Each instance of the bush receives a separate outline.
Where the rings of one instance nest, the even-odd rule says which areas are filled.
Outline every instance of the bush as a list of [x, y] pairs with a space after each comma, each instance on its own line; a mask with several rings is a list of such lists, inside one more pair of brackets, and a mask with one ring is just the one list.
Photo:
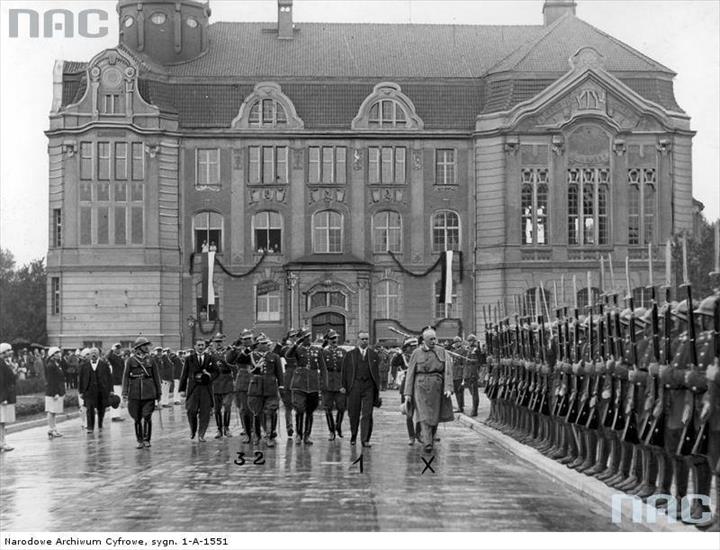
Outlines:
[[29, 378], [31, 379], [17, 380], [16, 383], [16, 395], [28, 395], [38, 393], [44, 393], [45, 389], [45, 382], [40, 378]]

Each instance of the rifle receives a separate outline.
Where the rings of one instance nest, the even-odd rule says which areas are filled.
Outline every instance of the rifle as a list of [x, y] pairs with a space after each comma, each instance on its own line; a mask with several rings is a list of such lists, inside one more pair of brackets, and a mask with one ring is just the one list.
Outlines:
[[[656, 290], [653, 281], [652, 246], [650, 244], [648, 249], [649, 271], [649, 284], [647, 288], [650, 290], [651, 298], [651, 316], [653, 355], [656, 363], [659, 364], [660, 360], [660, 344], [659, 323], [658, 308]], [[652, 411], [641, 420], [641, 423], [638, 433], [641, 441], [645, 442], [647, 435], [647, 427], [651, 425]], [[649, 388], [648, 393], [657, 399], [656, 378], [649, 374], [648, 380]]]

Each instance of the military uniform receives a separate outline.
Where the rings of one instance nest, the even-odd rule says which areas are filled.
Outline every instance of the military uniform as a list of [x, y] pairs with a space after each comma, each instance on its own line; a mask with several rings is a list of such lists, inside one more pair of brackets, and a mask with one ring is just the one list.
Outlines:
[[470, 416], [474, 417], [477, 416], [479, 403], [479, 393], [478, 386], [480, 363], [480, 353], [478, 348], [474, 339], [470, 339], [468, 346], [464, 350], [463, 386], [469, 390], [472, 401], [472, 410]]
[[[253, 416], [248, 406], [248, 389], [250, 381], [250, 377], [248, 369], [250, 364], [249, 355], [252, 349], [247, 345], [241, 345], [243, 346], [235, 347], [226, 353], [225, 360], [229, 365], [234, 365], [236, 372], [234, 383], [235, 398], [244, 434], [244, 443], [250, 442], [253, 425]], [[245, 331], [242, 335], [243, 341], [252, 337], [249, 331]]]
[[264, 352], [254, 351], [249, 354], [251, 365], [249, 369], [250, 379], [248, 391], [248, 405], [254, 416], [254, 443], [258, 443], [261, 437], [261, 427], [264, 426], [266, 441], [269, 447], [274, 446], [274, 440], [276, 436], [277, 422], [277, 412], [279, 404], [279, 388], [283, 383], [283, 375], [280, 357], [271, 351]]
[[222, 436], [231, 437], [230, 428], [231, 413], [234, 394], [234, 379], [237, 368], [226, 361], [223, 353], [219, 351], [212, 354], [218, 369], [217, 376], [213, 381], [212, 385], [215, 407], [215, 419], [218, 430], [215, 438], [219, 440]]
[[155, 402], [160, 400], [161, 392], [161, 383], [159, 370], [148, 354], [143, 351], [143, 347], [149, 345], [148, 340], [141, 337], [136, 340], [133, 354], [126, 360], [122, 383], [122, 397], [128, 401], [128, 410], [130, 415], [134, 420], [135, 433], [138, 444], [138, 448], [149, 447], [152, 433], [152, 416], [155, 406]]
[[280, 389], [280, 396], [283, 404], [285, 419], [286, 430], [288, 437], [293, 437], [294, 431], [292, 413], [293, 412], [291, 382], [297, 365], [297, 361], [295, 357], [287, 357], [286, 353], [292, 348], [292, 343], [287, 343], [281, 347], [279, 355], [284, 362], [284, 368], [283, 383]]
[[309, 345], [309, 330], [298, 335], [298, 343], [286, 351], [286, 359], [294, 358], [297, 362], [297, 366], [295, 370], [291, 381], [292, 399], [293, 406], [296, 412], [296, 431], [298, 435], [297, 444], [304, 442], [309, 445], [313, 443], [309, 438], [312, 431], [313, 419], [313, 414], [319, 403], [320, 379], [321, 351], [319, 347]]
[[[322, 350], [320, 364], [321, 370], [322, 404], [325, 411], [328, 427], [330, 434], [330, 440], [334, 440], [336, 434], [342, 438], [342, 423], [346, 408], [346, 395], [339, 390], [342, 388], [341, 372], [343, 360], [345, 354], [344, 350], [336, 345], [331, 343]], [[337, 410], [337, 414], [335, 420], [333, 417], [333, 410]]]

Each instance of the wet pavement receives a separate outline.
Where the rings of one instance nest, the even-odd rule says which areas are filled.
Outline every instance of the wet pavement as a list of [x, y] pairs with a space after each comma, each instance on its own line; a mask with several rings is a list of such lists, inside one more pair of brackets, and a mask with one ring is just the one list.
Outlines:
[[[106, 422], [105, 431], [88, 435], [81, 431], [79, 418], [57, 425], [65, 437], [48, 441], [46, 428], [33, 428], [7, 436], [15, 451], [0, 454], [0, 523], [3, 531], [427, 531], [616, 531], [608, 509], [590, 502], [477, 433], [455, 422], [441, 425], [434, 455], [423, 454], [419, 445], [409, 447], [397, 392], [384, 392], [384, 408], [375, 410], [372, 449], [349, 446], [349, 420], [345, 419], [346, 438], [328, 442], [324, 414], [316, 410], [312, 446], [295, 446], [281, 429], [277, 448], [243, 446], [233, 410], [233, 438], [216, 440], [213, 418], [204, 444], [191, 441], [183, 406], [162, 409], [163, 429], [155, 412], [152, 449], [136, 450], [132, 422]], [[243, 452], [244, 465], [237, 452]]]

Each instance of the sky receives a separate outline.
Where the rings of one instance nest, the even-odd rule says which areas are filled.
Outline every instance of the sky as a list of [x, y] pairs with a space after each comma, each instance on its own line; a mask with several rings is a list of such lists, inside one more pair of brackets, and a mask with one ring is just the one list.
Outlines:
[[[13, 252], [18, 266], [46, 255], [48, 244], [48, 164], [46, 131], [52, 96], [52, 70], [55, 59], [86, 61], [101, 50], [117, 44], [116, 0], [66, 0], [62, 1], [0, 0], [0, 246]], [[697, 133], [693, 141], [694, 196], [705, 205], [704, 215], [712, 222], [720, 216], [720, 0], [666, 0], [662, 1], [628, 0], [577, 0], [577, 16], [675, 71], [675, 95], [679, 105], [691, 116], [691, 126]], [[542, 24], [542, 0], [495, 1], [485, 0], [295, 0], [294, 22], [373, 22], [471, 24]], [[9, 37], [8, 9], [31, 8], [39, 12], [59, 6], [77, 13], [87, 8], [101, 8], [109, 13], [109, 34], [103, 38], [28, 37], [26, 31], [16, 38]], [[211, 0], [212, 21], [276, 21], [276, 0]]]

